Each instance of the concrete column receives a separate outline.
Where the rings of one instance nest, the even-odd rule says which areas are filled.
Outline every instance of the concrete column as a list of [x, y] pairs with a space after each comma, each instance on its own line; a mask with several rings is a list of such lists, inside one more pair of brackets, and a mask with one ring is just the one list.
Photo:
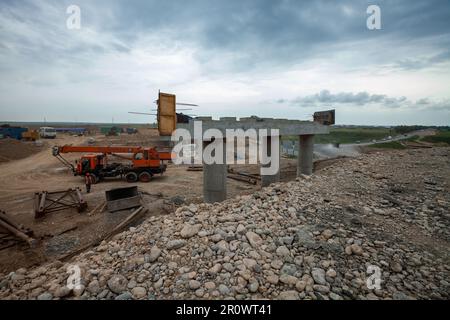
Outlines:
[[[191, 144], [195, 146], [195, 149], [193, 150], [191, 149], [190, 151], [195, 151], [191, 153], [191, 155], [190, 160], [191, 162], [190, 166], [194, 166], [202, 164], [200, 163], [195, 163], [195, 156], [198, 152], [201, 156], [201, 148], [203, 147], [202, 142], [203, 141], [199, 141], [192, 138], [190, 142]], [[197, 150], [197, 145], [198, 145], [200, 150]]]
[[[226, 200], [227, 196], [226, 184], [227, 180], [227, 173], [226, 156], [226, 152], [225, 140], [223, 145], [224, 151], [224, 155], [223, 164], [212, 164], [208, 165], [203, 162], [203, 194], [204, 202], [209, 203], [220, 202]], [[213, 141], [203, 141], [203, 148], [204, 148]]]
[[156, 146], [162, 148], [173, 148], [174, 144], [173, 140], [172, 142], [171, 140], [171, 136], [159, 136], [158, 141]]
[[[261, 186], [264, 187], [268, 186], [272, 183], [279, 182], [280, 180], [280, 170], [278, 167], [278, 170], [276, 174], [272, 175], [263, 175], [261, 171]], [[262, 145], [263, 151], [262, 149], [263, 154], [267, 154], [270, 158], [272, 155], [272, 148], [271, 143], [272, 139], [271, 136], [267, 136], [265, 140]], [[280, 160], [281, 150], [280, 149], [279, 152], [279, 157], [278, 161], [280, 167], [281, 165]], [[270, 163], [266, 165], [260, 165], [263, 167], [270, 167], [272, 163]], [[265, 139], [261, 137], [260, 137], [260, 139]], [[281, 143], [280, 144], [280, 148], [281, 149]]]
[[297, 166], [297, 176], [300, 176], [302, 174], [311, 175], [313, 171], [313, 155], [314, 135], [299, 135], [299, 152]]

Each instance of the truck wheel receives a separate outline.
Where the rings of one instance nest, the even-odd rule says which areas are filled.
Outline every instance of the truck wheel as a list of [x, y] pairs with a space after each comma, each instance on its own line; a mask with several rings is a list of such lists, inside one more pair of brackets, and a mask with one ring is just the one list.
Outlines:
[[149, 182], [151, 179], [151, 174], [147, 172], [144, 171], [139, 174], [139, 181], [144, 182]]
[[134, 172], [128, 172], [125, 176], [126, 181], [130, 183], [135, 182], [138, 180], [138, 177], [136, 173]]

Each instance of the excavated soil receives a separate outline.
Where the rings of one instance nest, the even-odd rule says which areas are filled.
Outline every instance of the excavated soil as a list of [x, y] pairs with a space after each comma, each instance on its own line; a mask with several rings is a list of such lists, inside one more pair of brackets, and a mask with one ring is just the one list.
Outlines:
[[8, 139], [0, 139], [0, 162], [6, 162], [25, 158], [42, 151], [44, 147], [34, 142], [19, 141], [14, 139], [6, 138]]

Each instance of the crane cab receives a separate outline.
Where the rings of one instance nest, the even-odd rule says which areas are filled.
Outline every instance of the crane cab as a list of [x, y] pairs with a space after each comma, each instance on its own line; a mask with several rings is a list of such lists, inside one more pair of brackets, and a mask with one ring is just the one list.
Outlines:
[[132, 160], [134, 169], [135, 168], [156, 168], [160, 166], [160, 158], [158, 153], [155, 149], [149, 148], [145, 148], [133, 154], [133, 160]]
[[105, 155], [101, 154], [102, 155], [94, 154], [85, 154], [87, 155], [83, 155], [77, 163], [76, 171], [76, 175], [84, 175], [89, 172], [90, 173], [94, 173], [98, 170], [102, 168], [106, 165], [106, 159]]

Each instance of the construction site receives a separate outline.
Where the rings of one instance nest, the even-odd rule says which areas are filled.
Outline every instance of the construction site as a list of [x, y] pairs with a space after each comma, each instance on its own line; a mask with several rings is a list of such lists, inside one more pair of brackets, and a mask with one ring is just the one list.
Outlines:
[[[399, 172], [387, 173], [382, 167], [396, 165], [411, 157], [411, 165], [420, 168], [422, 162], [413, 159], [433, 160], [442, 168], [448, 168], [449, 148], [428, 143], [405, 144], [407, 151], [366, 150], [362, 147], [350, 155], [336, 155], [324, 158], [320, 154], [321, 146], [313, 144], [314, 135], [329, 133], [329, 125], [334, 123], [334, 110], [317, 113], [311, 121], [259, 118], [221, 118], [199, 117], [180, 122], [177, 118], [175, 95], [159, 93], [156, 129], [148, 127], [121, 133], [100, 130], [93, 125], [87, 133], [61, 132], [52, 138], [23, 141], [9, 138], [1, 140], [1, 209], [0, 270], [4, 275], [0, 291], [1, 298], [98, 298], [102, 299], [183, 298], [266, 297], [274, 299], [325, 298], [335, 299], [448, 297], [448, 194], [450, 172], [436, 171], [424, 180], [414, 182]], [[174, 164], [173, 142], [169, 138], [177, 127], [193, 132], [193, 120], [201, 120], [204, 128], [228, 129], [277, 128], [280, 136], [297, 136], [298, 157], [279, 152], [280, 169], [272, 175], [262, 175], [262, 166], [257, 164]], [[378, 265], [389, 269], [391, 288], [383, 290], [358, 289], [365, 288], [365, 271], [359, 266], [350, 273], [346, 268], [357, 260], [372, 259], [379, 254], [384, 257]], [[398, 279], [407, 279], [409, 273], [424, 269], [428, 262], [436, 272], [430, 294], [422, 285], [398, 286]], [[58, 272], [72, 265], [80, 266], [86, 278], [78, 291], [64, 284], [69, 274], [62, 274], [47, 284], [49, 267]], [[430, 191], [420, 214], [401, 197], [415, 194], [423, 182]], [[392, 234], [399, 227], [398, 220], [409, 225], [395, 242], [396, 248], [386, 253], [378, 252], [390, 245]], [[407, 254], [416, 245], [431, 251], [420, 258]], [[196, 271], [185, 265], [208, 257], [205, 267]], [[300, 189], [300, 200], [279, 201], [281, 197], [294, 197], [291, 189]], [[359, 196], [366, 193], [382, 198], [377, 205]], [[375, 239], [369, 240], [362, 233], [367, 229], [376, 228]], [[414, 132], [426, 136], [437, 134], [435, 130]], [[97, 270], [108, 261], [117, 261], [103, 271]], [[266, 139], [266, 153], [272, 153], [269, 135]], [[377, 158], [379, 165], [361, 171]], [[205, 149], [212, 141], [208, 139], [200, 143]], [[369, 179], [374, 182], [365, 181], [363, 190], [358, 179]], [[25, 270], [32, 270], [32, 276], [25, 276]], [[433, 264], [441, 260], [441, 268]]]
[[[322, 300], [345, 301], [345, 317], [354, 313], [347, 300], [450, 300], [450, 72], [450, 24], [448, 2], [440, 0], [414, 1], [242, 1], [87, 1], [0, 1], [0, 301], [8, 300], [173, 300], [153, 303], [143, 312], [181, 317], [274, 316], [286, 311], [303, 316], [303, 305], [278, 300]], [[334, 308], [314, 307], [315, 318], [327, 309], [335, 317]], [[129, 309], [115, 302], [114, 306], [129, 317]]]
[[[259, 165], [224, 165], [225, 171], [220, 169], [210, 173], [209, 182], [204, 183], [203, 165], [173, 165], [172, 160], [170, 135], [176, 127], [188, 126], [188, 123], [177, 123], [175, 109], [175, 95], [159, 94], [168, 98], [169, 104], [158, 103], [158, 120], [169, 123], [166, 127], [142, 128], [132, 134], [112, 134], [91, 126], [89, 132], [79, 136], [73, 132], [63, 132], [50, 139], [38, 138], [34, 141], [11, 139], [0, 140], [2, 147], [2, 181], [9, 181], [2, 191], [2, 216], [18, 229], [4, 230], [0, 251], [1, 271], [8, 272], [21, 267], [28, 267], [48, 261], [66, 259], [97, 244], [132, 225], [137, 225], [150, 216], [173, 214], [178, 207], [192, 203], [215, 202], [215, 191], [208, 192], [205, 188], [216, 185], [221, 172], [226, 172], [219, 201], [239, 195], [252, 193], [273, 181], [273, 177], [262, 177], [270, 180], [261, 182]], [[158, 149], [155, 162], [141, 166], [150, 170], [140, 172], [127, 169], [127, 163], [139, 152], [145, 153], [146, 160], [153, 151]], [[296, 179], [298, 162], [294, 159], [283, 158], [278, 180], [287, 181]], [[85, 193], [85, 177], [88, 172], [93, 180], [91, 192]], [[115, 189], [118, 199], [125, 198], [111, 210], [114, 201], [108, 201], [108, 193], [113, 194]], [[133, 217], [133, 212], [142, 205], [144, 209]], [[229, 118], [217, 122], [227, 125]], [[87, 172], [83, 161], [89, 162]], [[273, 127], [273, 123], [268, 122], [265, 127]], [[301, 124], [310, 126], [313, 122]]]

